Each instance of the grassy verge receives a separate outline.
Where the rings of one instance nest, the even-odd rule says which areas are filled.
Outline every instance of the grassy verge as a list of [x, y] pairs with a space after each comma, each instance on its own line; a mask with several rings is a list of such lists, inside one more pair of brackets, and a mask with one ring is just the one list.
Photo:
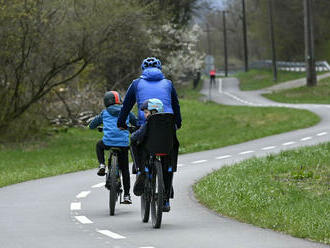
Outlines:
[[271, 155], [265, 158], [247, 160], [231, 167], [224, 167], [204, 178], [193, 187], [198, 199], [208, 207], [224, 215], [232, 217], [240, 221], [250, 223], [262, 227], [284, 232], [297, 237], [309, 239], [330, 244], [330, 193], [329, 189], [330, 177], [330, 143], [304, 148], [298, 150], [283, 152], [276, 156]]
[[281, 91], [272, 93], [270, 94], [264, 94], [264, 96], [270, 99], [278, 102], [293, 103], [311, 103], [330, 104], [330, 77], [319, 81], [317, 86], [313, 87], [307, 87], [307, 86], [291, 89]]
[[[203, 103], [197, 100], [200, 96], [196, 91], [186, 90], [180, 102], [182, 111], [183, 123], [183, 128], [178, 131], [178, 136], [181, 145], [180, 149], [180, 153], [184, 153], [200, 151], [235, 144], [254, 139], [295, 129], [307, 127], [317, 123], [319, 119], [317, 116], [307, 111], [282, 108], [265, 108], [225, 106], [209, 102]], [[70, 129], [66, 132], [61, 132], [57, 134], [46, 138], [41, 142], [26, 145], [0, 146], [0, 187], [7, 185], [34, 179], [82, 170], [93, 168], [97, 167], [97, 161], [95, 151], [95, 143], [101, 138], [101, 134], [96, 131], [84, 129]]]
[[34, 144], [29, 143], [15, 149], [13, 148], [9, 149], [2, 146], [0, 152], [0, 187], [7, 185], [40, 178], [93, 168], [97, 166], [96, 160], [95, 147], [97, 140], [101, 138], [101, 133], [84, 129], [71, 128], [66, 132], [62, 132], [47, 138]]
[[273, 82], [273, 75], [271, 70], [261, 69], [255, 70], [257, 69], [253, 69], [248, 72], [241, 72], [235, 75], [234, 76], [238, 78], [240, 82], [240, 89], [243, 90], [256, 90], [264, 88], [269, 87], [278, 83], [292, 80], [302, 78], [306, 75], [304, 72], [296, 72], [278, 71], [278, 78], [277, 82]]
[[182, 100], [181, 103], [183, 123], [183, 128], [178, 131], [178, 137], [181, 145], [180, 152], [185, 153], [201, 151], [241, 143], [250, 140], [280, 133], [313, 125], [319, 121], [319, 117], [305, 110], [298, 110], [283, 108], [272, 108], [266, 107], [262, 108], [239, 106], [228, 106], [216, 104], [211, 102], [203, 103], [193, 100]]

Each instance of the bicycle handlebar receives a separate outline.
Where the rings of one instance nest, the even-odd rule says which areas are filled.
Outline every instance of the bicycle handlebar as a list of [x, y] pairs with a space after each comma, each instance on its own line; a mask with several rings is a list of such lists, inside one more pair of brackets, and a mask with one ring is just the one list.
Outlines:
[[[129, 126], [128, 129], [129, 132], [132, 133], [139, 129], [139, 127], [133, 126]], [[99, 132], [103, 132], [103, 127], [97, 127], [97, 129]]]

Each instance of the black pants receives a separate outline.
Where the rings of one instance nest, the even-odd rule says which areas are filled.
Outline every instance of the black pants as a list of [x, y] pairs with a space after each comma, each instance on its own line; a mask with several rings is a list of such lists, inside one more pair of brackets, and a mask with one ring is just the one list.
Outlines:
[[144, 164], [145, 162], [144, 154], [142, 145], [138, 145], [134, 143], [131, 142], [131, 146], [132, 156], [133, 162], [137, 170], [142, 171], [140, 172], [144, 171]]
[[[164, 156], [160, 158], [162, 159], [161, 160], [163, 172], [163, 177], [165, 189], [165, 195], [166, 199], [173, 198], [173, 186], [172, 188], [173, 172], [174, 170], [170, 156]], [[131, 142], [131, 146], [133, 154], [132, 153], [133, 158], [136, 168], [137, 169], [142, 172], [145, 170], [145, 163], [147, 162], [148, 158], [148, 152], [144, 149], [143, 145], [137, 145]], [[171, 167], [171, 171], [169, 171], [169, 167]]]
[[215, 84], [215, 76], [210, 76], [210, 85], [212, 88]]
[[[129, 194], [130, 188], [130, 176], [128, 158], [128, 147], [122, 147], [121, 151], [119, 153], [118, 159], [119, 169], [121, 170], [124, 189], [124, 194]], [[104, 151], [105, 150], [109, 150], [111, 147], [104, 144], [102, 140], [101, 140], [97, 143], [96, 147], [96, 151], [98, 160], [100, 164], [105, 164]]]
[[[167, 156], [163, 157], [161, 157], [161, 160], [163, 172], [163, 177], [165, 189], [165, 197], [168, 201], [169, 198], [173, 198], [174, 193], [173, 190], [172, 184], [173, 178], [173, 168], [171, 164], [171, 159]], [[168, 171], [170, 167], [172, 171]]]

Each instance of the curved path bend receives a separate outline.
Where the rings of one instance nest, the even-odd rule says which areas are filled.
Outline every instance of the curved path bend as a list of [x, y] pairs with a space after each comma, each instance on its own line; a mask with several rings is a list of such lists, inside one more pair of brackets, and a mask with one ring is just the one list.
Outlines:
[[[212, 90], [212, 97], [214, 101], [225, 104], [238, 105], [265, 106], [281, 106], [308, 109], [320, 115], [322, 119], [320, 123], [312, 127], [247, 142], [218, 149], [179, 156], [179, 168], [174, 179], [175, 195], [170, 213], [164, 213], [161, 229], [153, 229], [150, 223], [142, 223], [140, 217], [140, 199], [134, 196], [132, 206], [121, 205], [117, 207], [115, 216], [108, 216], [108, 193], [104, 188], [102, 180], [96, 176], [96, 170], [91, 170], [32, 181], [6, 187], [0, 189], [0, 247], [9, 248], [40, 248], [57, 247], [69, 248], [73, 247], [86, 248], [104, 247], [119, 248], [189, 248], [221, 247], [230, 248], [296, 248], [329, 247], [329, 246], [292, 237], [284, 234], [242, 223], [219, 215], [200, 205], [195, 199], [192, 192], [192, 184], [205, 175], [227, 164], [232, 164], [253, 156], [265, 156], [270, 153], [277, 153], [282, 150], [290, 149], [301, 146], [312, 145], [330, 140], [330, 105], [304, 104], [293, 105], [275, 103], [260, 96], [261, 91], [245, 92], [239, 91], [237, 79], [230, 78], [218, 81], [217, 87]], [[204, 89], [203, 93], [208, 94], [208, 90]]]

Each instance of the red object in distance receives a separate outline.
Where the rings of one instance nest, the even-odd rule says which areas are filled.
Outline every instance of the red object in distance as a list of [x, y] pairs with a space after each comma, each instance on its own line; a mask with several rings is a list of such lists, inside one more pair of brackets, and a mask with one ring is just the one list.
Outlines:
[[209, 74], [211, 75], [209, 76], [215, 76], [216, 74], [216, 70], [210, 70]]
[[165, 153], [157, 153], [154, 155], [159, 156], [167, 156], [169, 154]]

